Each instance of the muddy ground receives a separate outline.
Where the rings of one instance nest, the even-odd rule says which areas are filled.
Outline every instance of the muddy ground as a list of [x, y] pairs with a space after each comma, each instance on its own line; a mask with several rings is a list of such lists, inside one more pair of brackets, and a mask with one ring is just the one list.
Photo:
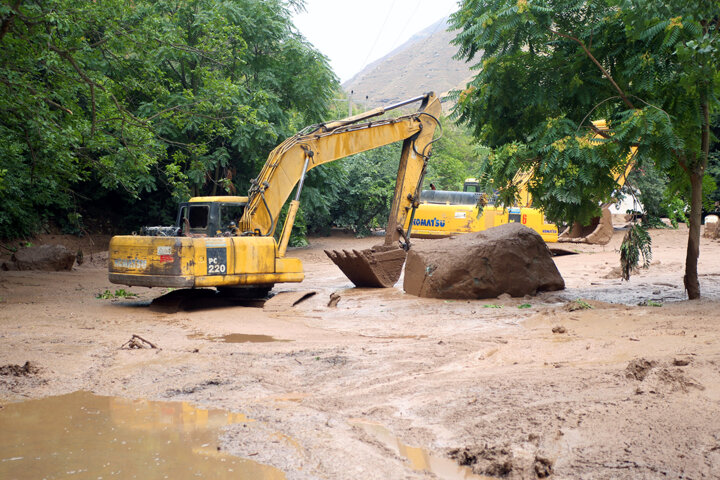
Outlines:
[[[720, 242], [702, 239], [699, 268], [703, 300], [686, 302], [682, 285], [687, 229], [653, 231], [653, 264], [626, 282], [620, 282], [617, 251], [623, 232], [617, 232], [609, 246], [569, 246], [580, 253], [554, 258], [567, 284], [566, 290], [534, 297], [463, 301], [422, 299], [402, 293], [402, 279], [393, 289], [355, 289], [323, 253], [324, 248], [364, 248], [380, 241], [376, 238], [357, 239], [341, 235], [311, 240], [311, 247], [291, 251], [305, 264], [306, 280], [300, 284], [278, 285], [270, 302], [238, 304], [158, 289], [128, 288], [136, 298], [101, 299], [98, 293], [123, 287], [108, 283], [101, 241], [72, 272], [0, 272], [0, 366], [17, 365], [26, 372], [10, 370], [0, 375], [0, 404], [84, 390], [103, 395], [160, 400], [181, 400], [242, 413], [256, 421], [227, 427], [220, 441], [220, 449], [281, 469], [289, 479], [361, 479], [436, 478], [433, 470], [442, 478], [486, 478], [468, 474], [513, 478], [720, 478]], [[160, 348], [122, 349], [134, 334]], [[449, 472], [436, 467], [441, 458], [469, 466]], [[336, 306], [327, 306], [332, 293], [341, 296]], [[292, 306], [304, 291], [316, 294]]]

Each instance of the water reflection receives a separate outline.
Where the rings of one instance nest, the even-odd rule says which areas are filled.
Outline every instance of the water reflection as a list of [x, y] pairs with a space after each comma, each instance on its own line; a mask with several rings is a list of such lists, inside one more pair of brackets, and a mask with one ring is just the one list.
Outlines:
[[229, 424], [252, 422], [245, 415], [218, 410], [204, 410], [183, 402], [157, 402], [98, 396], [85, 392], [76, 392], [71, 394], [6, 405], [0, 411], [0, 479], [57, 479], [61, 478], [106, 479], [110, 478], [133, 479], [250, 479], [277, 480], [286, 478], [284, 473], [278, 469], [224, 453], [218, 449], [218, 432], [221, 427]]
[[474, 474], [471, 469], [465, 466], [461, 466], [452, 459], [432, 454], [423, 448], [410, 446], [404, 443], [386, 428], [379, 424], [360, 419], [351, 419], [350, 423], [359, 427], [394, 452], [408, 460], [411, 468], [416, 471], [427, 471], [432, 473], [438, 478], [445, 480], [491, 480], [490, 477]]
[[188, 335], [188, 338], [193, 339], [201, 339], [218, 342], [231, 343], [261, 343], [284, 342], [291, 342], [291, 340], [278, 339], [268, 335], [264, 335], [256, 334], [258, 335], [234, 333], [222, 336], [208, 336], [200, 334], [194, 334]]

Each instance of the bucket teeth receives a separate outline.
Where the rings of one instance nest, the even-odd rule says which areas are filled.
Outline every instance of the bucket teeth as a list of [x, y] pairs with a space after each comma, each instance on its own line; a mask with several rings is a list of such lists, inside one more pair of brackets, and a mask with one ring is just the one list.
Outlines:
[[354, 249], [350, 250], [335, 251], [324, 250], [328, 256], [357, 287], [365, 287], [384, 288], [391, 287], [398, 281], [404, 263], [406, 252], [400, 248], [377, 247], [360, 251]]

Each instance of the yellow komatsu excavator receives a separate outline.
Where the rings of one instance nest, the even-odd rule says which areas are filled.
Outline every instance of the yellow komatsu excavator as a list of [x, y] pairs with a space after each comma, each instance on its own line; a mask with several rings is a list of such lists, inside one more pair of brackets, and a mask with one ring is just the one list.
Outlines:
[[[110, 243], [109, 278], [111, 282], [133, 286], [189, 288], [198, 287], [219, 287], [262, 294], [279, 282], [299, 282], [305, 279], [300, 259], [285, 257], [306, 173], [314, 167], [354, 154], [399, 141], [403, 144], [394, 195], [383, 244], [363, 251], [325, 251], [355, 285], [365, 287], [389, 287], [398, 281], [409, 245], [411, 227], [403, 228], [419, 203], [419, 195], [441, 109], [440, 101], [433, 92], [385, 107], [381, 107], [337, 121], [308, 127], [279, 145], [272, 151], [258, 177], [253, 180], [247, 197], [196, 197], [180, 205], [176, 225], [172, 227], [146, 227], [140, 235], [113, 237]], [[386, 112], [419, 101], [421, 107], [414, 113], [392, 118], [369, 120]], [[291, 201], [278, 243], [274, 237], [281, 209], [296, 187], [295, 198]]]
[[494, 200], [479, 190], [477, 179], [467, 179], [464, 183], [463, 191], [423, 190], [420, 197], [421, 203], [413, 219], [413, 236], [420, 238], [440, 238], [458, 234], [476, 232], [504, 224], [516, 222], [533, 229], [547, 242], [558, 242], [558, 229], [556, 225], [546, 222], [542, 211], [531, 207], [531, 200], [526, 188], [522, 188], [531, 176], [520, 174], [515, 177], [514, 183], [520, 186], [519, 203], [515, 206], [506, 208], [494, 205]]

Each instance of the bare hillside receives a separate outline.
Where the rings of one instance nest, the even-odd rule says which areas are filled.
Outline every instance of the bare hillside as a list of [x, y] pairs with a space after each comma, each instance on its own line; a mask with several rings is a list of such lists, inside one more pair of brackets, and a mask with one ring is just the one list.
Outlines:
[[352, 92], [353, 101], [369, 108], [393, 102], [430, 91], [440, 95], [457, 87], [461, 87], [471, 76], [469, 65], [454, 59], [457, 49], [451, 42], [456, 33], [448, 31], [447, 17], [413, 36], [405, 43], [384, 57], [370, 64], [343, 85], [346, 92]]

